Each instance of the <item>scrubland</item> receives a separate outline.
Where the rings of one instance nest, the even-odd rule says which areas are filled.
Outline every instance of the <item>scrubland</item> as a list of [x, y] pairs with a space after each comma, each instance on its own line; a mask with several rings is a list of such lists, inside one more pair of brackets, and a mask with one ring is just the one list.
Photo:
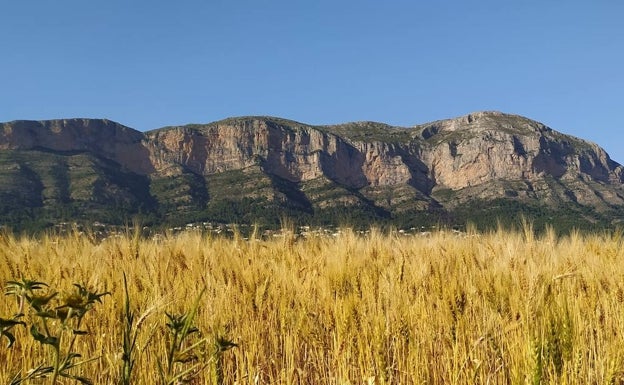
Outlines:
[[[344, 229], [337, 237], [298, 237], [286, 231], [281, 236], [272, 238], [208, 235], [190, 232], [149, 239], [132, 233], [99, 241], [86, 233], [32, 238], [6, 234], [0, 236], [0, 282], [6, 290], [6, 281], [29, 279], [48, 283], [46, 290], [72, 291], [75, 282], [100, 293], [109, 292], [85, 315], [82, 328], [89, 333], [78, 337], [73, 348], [85, 358], [96, 358], [74, 370], [95, 384], [119, 384], [123, 365], [123, 333], [129, 326], [136, 335], [135, 364], [126, 384], [160, 384], [159, 367], [165, 365], [171, 345], [168, 335], [166, 314], [185, 314], [199, 301], [193, 322], [198, 330], [194, 338], [206, 338], [206, 344], [198, 345], [194, 356], [179, 364], [179, 370], [202, 361], [193, 383], [268, 384], [624, 384], [624, 239], [619, 232], [557, 236], [552, 230], [536, 235], [526, 223], [523, 230], [457, 233], [441, 231], [420, 236], [373, 230], [365, 236]], [[9, 349], [4, 338], [0, 347], [0, 384], [8, 384], [15, 373], [25, 374], [50, 357], [49, 349], [35, 339], [24, 324], [11, 328], [16, 341]], [[14, 297], [0, 297], [0, 317], [7, 319], [18, 311]], [[233, 348], [215, 354], [223, 340], [237, 344]], [[128, 322], [125, 300], [136, 317]], [[32, 312], [20, 318], [28, 325]], [[127, 278], [128, 296], [124, 289], [124, 272]], [[49, 377], [34, 383], [51, 383]], [[74, 383], [65, 377], [57, 383]]]

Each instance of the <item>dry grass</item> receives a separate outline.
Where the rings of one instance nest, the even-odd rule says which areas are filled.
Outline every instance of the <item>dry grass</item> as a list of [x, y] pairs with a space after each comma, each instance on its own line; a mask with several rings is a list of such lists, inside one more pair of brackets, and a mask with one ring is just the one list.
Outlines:
[[[267, 240], [215, 237], [189, 233], [147, 241], [132, 235], [95, 242], [87, 234], [63, 237], [21, 238], [9, 235], [0, 236], [0, 282], [24, 277], [44, 281], [57, 288], [69, 289], [74, 282], [112, 293], [84, 319], [90, 333], [75, 348], [87, 357], [100, 356], [97, 361], [85, 365], [83, 374], [98, 384], [113, 384], [120, 378], [124, 301], [123, 272], [127, 274], [129, 295], [139, 323], [133, 380], [137, 384], [158, 384], [157, 363], [167, 351], [164, 313], [184, 313], [205, 287], [195, 323], [209, 339], [224, 335], [240, 345], [222, 356], [224, 383], [256, 384], [624, 384], [624, 248], [621, 234], [555, 236], [552, 231], [534, 238], [528, 227], [525, 232], [500, 231], [487, 234], [435, 233], [425, 237], [373, 232], [363, 238], [347, 230], [334, 238], [295, 239], [291, 236]], [[17, 328], [17, 341], [11, 349], [0, 348], [0, 384], [8, 383], [11, 372], [31, 369], [44, 353], [23, 328]], [[0, 316], [7, 317], [15, 311], [15, 303], [7, 296], [0, 303]], [[213, 383], [217, 377], [213, 364], [196, 383]]]

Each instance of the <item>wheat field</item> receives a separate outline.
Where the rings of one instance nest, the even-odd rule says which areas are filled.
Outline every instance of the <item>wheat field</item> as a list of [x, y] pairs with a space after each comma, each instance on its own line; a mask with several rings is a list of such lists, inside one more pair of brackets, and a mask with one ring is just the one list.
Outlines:
[[[122, 384], [124, 312], [124, 273], [127, 278], [129, 306], [135, 314], [131, 327], [136, 335], [135, 364], [126, 384], [161, 384], [159, 374], [172, 343], [167, 339], [166, 314], [183, 314], [199, 299], [194, 324], [207, 342], [199, 348], [198, 360], [206, 360], [190, 384], [624, 384], [624, 239], [621, 232], [557, 236], [551, 229], [535, 236], [529, 224], [522, 229], [458, 233], [441, 231], [419, 236], [373, 230], [363, 236], [345, 228], [338, 236], [301, 238], [286, 230], [281, 237], [229, 237], [187, 232], [150, 239], [131, 233], [99, 241], [88, 233], [31, 237], [0, 234], [0, 283], [26, 278], [50, 284], [48, 290], [71, 291], [74, 283], [106, 293], [85, 317], [83, 326], [89, 334], [79, 336], [73, 349], [86, 358], [95, 358], [74, 370], [95, 384]], [[4, 338], [0, 347], [0, 384], [9, 384], [15, 373], [24, 374], [51, 357], [48, 349], [33, 338], [27, 327], [18, 324], [11, 331], [17, 341], [8, 349]], [[17, 311], [16, 301], [11, 296], [0, 297], [0, 317], [6, 319]], [[215, 359], [216, 338], [236, 343]], [[50, 383], [50, 376], [32, 383]], [[74, 383], [66, 378], [57, 380], [59, 384]], [[195, 363], [180, 363], [179, 370]]]

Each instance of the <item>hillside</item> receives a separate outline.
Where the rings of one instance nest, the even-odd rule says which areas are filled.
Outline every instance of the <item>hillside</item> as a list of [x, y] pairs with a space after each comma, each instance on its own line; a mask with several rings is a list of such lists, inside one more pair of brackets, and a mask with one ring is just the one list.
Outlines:
[[0, 212], [3, 224], [15, 227], [44, 227], [62, 221], [95, 221], [118, 224], [140, 215], [145, 223], [171, 225], [195, 221], [212, 221], [277, 225], [285, 216], [303, 224], [393, 224], [397, 226], [463, 225], [467, 220], [484, 225], [516, 220], [521, 213], [535, 220], [538, 227], [548, 224], [563, 228], [616, 226], [624, 210], [623, 167], [612, 160], [598, 145], [564, 134], [524, 117], [496, 112], [480, 112], [466, 116], [409, 127], [396, 127], [374, 122], [359, 122], [319, 127], [273, 117], [239, 117], [211, 123], [162, 128], [143, 133], [107, 120], [77, 119], [42, 121], [17, 121], [0, 124]]

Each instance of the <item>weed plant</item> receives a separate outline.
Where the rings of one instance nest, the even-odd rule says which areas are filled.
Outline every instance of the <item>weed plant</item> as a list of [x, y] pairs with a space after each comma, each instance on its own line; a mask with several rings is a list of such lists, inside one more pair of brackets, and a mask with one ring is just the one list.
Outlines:
[[[551, 230], [535, 235], [528, 224], [518, 231], [468, 232], [464, 234], [442, 231], [420, 236], [372, 230], [366, 237], [345, 229], [338, 236], [299, 238], [291, 233], [269, 239], [209, 236], [191, 232], [150, 239], [121, 236], [98, 241], [86, 234], [33, 238], [0, 234], [0, 282], [15, 281], [16, 277], [33, 277], [54, 287], [69, 287], [74, 281], [112, 293], [84, 316], [89, 335], [77, 336], [72, 349], [86, 357], [100, 357], [70, 373], [87, 378], [95, 384], [157, 384], [185, 379], [201, 384], [624, 384], [624, 247], [622, 232], [558, 236]], [[16, 311], [21, 305], [7, 297], [0, 302], [1, 332], [0, 362], [8, 369], [0, 371], [0, 383], [9, 384], [17, 372], [24, 374], [46, 362], [49, 353], [22, 323], [31, 324], [32, 320]], [[42, 286], [41, 295], [53, 294]], [[239, 347], [219, 355], [236, 343]], [[128, 276], [125, 288], [122, 271]]]
[[[34, 379], [50, 378], [50, 384], [55, 385], [59, 378], [71, 379], [84, 384], [93, 384], [89, 378], [75, 373], [83, 365], [96, 359], [82, 359], [82, 355], [74, 350], [78, 336], [89, 335], [88, 331], [82, 329], [84, 317], [92, 308], [96, 302], [101, 302], [101, 297], [110, 293], [102, 293], [92, 292], [84, 286], [79, 284], [74, 284], [74, 290], [58, 296], [58, 291], [39, 292], [49, 286], [45, 283], [26, 279], [19, 281], [9, 281], [7, 286], [6, 295], [14, 296], [19, 307], [18, 311], [8, 323], [9, 327], [21, 324], [28, 327], [31, 337], [43, 347], [51, 348], [51, 353], [46, 360], [24, 374], [20, 371], [11, 379], [10, 384], [15, 385]], [[10, 340], [9, 346], [14, 343], [15, 337], [7, 331], [3, 330], [3, 334]], [[24, 316], [29, 322], [15, 321]], [[25, 315], [25, 303], [29, 308], [30, 312]]]

